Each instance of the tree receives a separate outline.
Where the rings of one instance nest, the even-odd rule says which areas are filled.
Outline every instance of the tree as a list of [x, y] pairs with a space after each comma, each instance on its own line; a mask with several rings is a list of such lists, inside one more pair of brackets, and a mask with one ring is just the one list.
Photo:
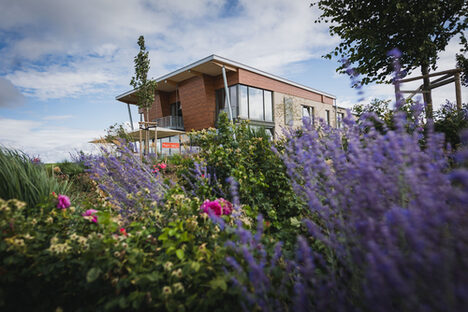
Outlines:
[[375, 98], [367, 104], [357, 104], [353, 106], [352, 111], [357, 118], [357, 122], [361, 124], [365, 122], [371, 121], [376, 130], [382, 133], [385, 133], [389, 130], [395, 130], [395, 112], [399, 111], [404, 113], [409, 121], [414, 124], [418, 117], [418, 113], [414, 110], [417, 108], [414, 104], [413, 100], [409, 99], [404, 102], [397, 109], [391, 109], [390, 100], [383, 100]]
[[140, 36], [138, 40], [138, 44], [140, 48], [138, 55], [134, 57], [135, 71], [135, 76], [131, 80], [130, 84], [137, 92], [137, 105], [141, 108], [146, 109], [146, 120], [149, 121], [149, 109], [153, 102], [155, 98], [156, 82], [153, 80], [148, 80], [148, 72], [150, 68], [150, 62], [148, 54], [146, 50], [144, 36]]
[[[451, 38], [457, 35], [465, 41], [464, 31], [468, 26], [468, 0], [389, 0], [379, 1], [357, 0], [320, 0], [313, 4], [322, 10], [322, 15], [315, 21], [330, 23], [330, 34], [339, 36], [342, 40], [336, 48], [324, 57], [337, 56], [348, 59], [358, 73], [363, 76], [362, 84], [367, 84], [374, 81], [379, 82], [388, 82], [393, 69], [391, 59], [387, 54], [391, 49], [398, 48], [402, 53], [400, 60], [403, 71], [409, 74], [416, 68], [420, 68], [422, 74], [427, 75], [431, 69], [435, 71], [439, 52], [444, 50]], [[426, 116], [432, 119], [432, 100], [429, 88], [429, 78], [425, 77], [423, 89], [428, 92], [423, 94], [427, 106], [426, 111]], [[346, 71], [344, 63], [336, 70], [341, 73]]]
[[[468, 58], [463, 54], [456, 54], [457, 66], [458, 68], [462, 69], [461, 78], [461, 82], [463, 85], [468, 87]], [[462, 53], [468, 53], [468, 42], [466, 38], [462, 38], [462, 41], [463, 47], [461, 50]]]
[[464, 103], [461, 110], [458, 110], [455, 104], [447, 101], [439, 110], [435, 112], [435, 118], [434, 127], [435, 131], [444, 133], [445, 137], [445, 142], [450, 144], [452, 148], [457, 149], [460, 147], [462, 141], [461, 139], [461, 135], [464, 130], [468, 129], [468, 104]]

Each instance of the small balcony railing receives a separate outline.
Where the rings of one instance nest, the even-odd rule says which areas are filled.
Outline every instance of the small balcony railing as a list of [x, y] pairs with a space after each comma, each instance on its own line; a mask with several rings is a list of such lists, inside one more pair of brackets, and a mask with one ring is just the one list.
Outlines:
[[171, 129], [180, 130], [184, 130], [184, 127], [183, 120], [182, 116], [167, 116], [153, 120], [157, 122], [157, 126]]

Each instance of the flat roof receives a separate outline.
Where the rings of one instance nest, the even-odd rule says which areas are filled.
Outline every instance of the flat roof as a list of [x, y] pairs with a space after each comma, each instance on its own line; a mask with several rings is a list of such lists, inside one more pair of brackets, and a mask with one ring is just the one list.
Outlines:
[[[193, 77], [202, 74], [213, 76], [217, 76], [222, 74], [221, 66], [225, 65], [227, 70], [235, 70], [240, 68], [287, 84], [335, 99], [336, 97], [328, 93], [302, 85], [286, 79], [231, 60], [230, 60], [214, 54], [207, 57], [183, 67], [179, 69], [160, 77], [154, 80], [158, 83], [157, 90], [169, 92], [175, 90], [178, 83]], [[116, 96], [116, 99], [123, 102], [133, 104], [137, 103], [135, 94], [136, 90], [131, 90]]]

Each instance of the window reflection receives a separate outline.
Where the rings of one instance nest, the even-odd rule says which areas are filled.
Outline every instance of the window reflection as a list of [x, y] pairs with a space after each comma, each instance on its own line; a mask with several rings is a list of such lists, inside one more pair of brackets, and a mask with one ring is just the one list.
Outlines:
[[265, 121], [273, 121], [272, 102], [272, 92], [270, 91], [266, 91], [265, 89], [264, 94], [264, 98], [265, 116]]
[[254, 120], [264, 120], [263, 111], [263, 90], [255, 88], [249, 87], [248, 90], [249, 100], [248, 98], [249, 106], [249, 119]]
[[[229, 86], [229, 91], [233, 118], [249, 119], [255, 121], [266, 121], [273, 122], [273, 106], [272, 93], [273, 92], [261, 89], [238, 84], [240, 85]], [[216, 92], [216, 97], [217, 113], [225, 112], [229, 115], [224, 89], [218, 89]]]
[[248, 99], [247, 86], [240, 85], [239, 88], [239, 117], [242, 118], [248, 119]]

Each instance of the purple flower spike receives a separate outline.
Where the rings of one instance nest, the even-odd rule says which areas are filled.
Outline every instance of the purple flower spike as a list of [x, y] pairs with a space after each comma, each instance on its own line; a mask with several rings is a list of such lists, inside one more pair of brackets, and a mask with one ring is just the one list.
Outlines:
[[401, 57], [402, 55], [401, 51], [397, 48], [395, 48], [391, 50], [386, 54], [389, 56], [391, 56], [397, 58]]

